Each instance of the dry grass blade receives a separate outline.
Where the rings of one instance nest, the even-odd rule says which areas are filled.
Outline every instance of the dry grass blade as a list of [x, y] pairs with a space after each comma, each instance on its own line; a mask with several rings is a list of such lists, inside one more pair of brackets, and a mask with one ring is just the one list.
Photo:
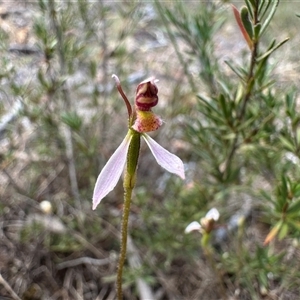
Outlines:
[[14, 300], [22, 300], [13, 290], [6, 280], [3, 277], [1, 273], [0, 274], [0, 284], [2, 284], [6, 290], [7, 290]]

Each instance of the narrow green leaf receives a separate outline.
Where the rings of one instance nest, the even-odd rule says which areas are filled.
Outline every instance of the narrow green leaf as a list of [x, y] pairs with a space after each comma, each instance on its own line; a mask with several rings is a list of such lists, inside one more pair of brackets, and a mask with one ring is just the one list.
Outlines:
[[293, 194], [295, 198], [296, 198], [300, 197], [300, 184], [296, 184], [293, 189]]
[[287, 211], [287, 213], [288, 215], [294, 213], [296, 213], [300, 215], [300, 199], [298, 199], [298, 200], [292, 203], [289, 207]]
[[240, 83], [237, 88], [235, 98], [234, 100], [235, 104], [239, 104], [243, 97], [244, 93], [244, 86]]
[[297, 222], [293, 220], [287, 220], [288, 224], [292, 227], [296, 229], [296, 230], [300, 232], [300, 222]]
[[253, 25], [250, 20], [249, 17], [249, 11], [247, 7], [245, 6], [243, 6], [240, 13], [241, 19], [245, 29], [247, 32], [251, 40], [253, 37]]
[[248, 45], [250, 50], [252, 50], [253, 46], [253, 43], [251, 38], [245, 28], [242, 21], [240, 13], [237, 8], [233, 5], [231, 5], [234, 13], [234, 15], [240, 30], [244, 38]]
[[291, 114], [292, 122], [292, 128], [295, 129], [298, 125], [300, 122], [300, 116], [295, 114], [299, 114], [296, 112], [294, 112]]
[[267, 28], [275, 13], [279, 3], [279, 0], [274, 0], [269, 2], [273, 2], [273, 5], [269, 14], [263, 24], [261, 30], [260, 35], [261, 37]]
[[295, 151], [295, 147], [293, 143], [285, 137], [283, 136], [279, 136], [279, 139], [285, 148], [290, 151], [294, 153]]
[[258, 13], [260, 17], [260, 19], [263, 19], [265, 15], [268, 10], [270, 5], [273, 2], [269, 0], [268, 0], [266, 5], [265, 6], [265, 1], [261, 1], [259, 6]]
[[300, 140], [300, 128], [297, 128], [296, 131], [296, 137], [297, 143], [299, 146]]
[[219, 80], [217, 81], [220, 86], [227, 96], [228, 97], [232, 96], [231, 95], [231, 91], [229, 87], [227, 86], [225, 82]]
[[37, 77], [41, 85], [46, 89], [50, 89], [50, 85], [51, 86], [49, 82], [47, 82], [47, 81], [44, 74], [41, 70], [38, 71], [38, 75]]
[[281, 183], [282, 181], [281, 188], [281, 197], [284, 199], [286, 199], [288, 195], [288, 190], [287, 179], [283, 174], [281, 177]]
[[258, 62], [266, 58], [271, 54], [277, 49], [289, 40], [289, 38], [286, 38], [286, 39], [277, 44], [269, 50], [259, 57], [257, 58], [257, 62]]
[[258, 40], [261, 30], [261, 23], [258, 23], [254, 25], [254, 39], [257, 40]]
[[71, 112], [73, 111], [69, 112], [63, 112], [61, 115], [62, 122], [69, 126], [70, 128], [74, 130], [79, 131], [82, 125], [82, 119], [75, 111]]
[[272, 199], [272, 195], [264, 190], [261, 190], [260, 193], [264, 198], [265, 199], [269, 202], [273, 204], [275, 207], [276, 203], [274, 199]]
[[233, 140], [236, 136], [236, 134], [234, 133], [228, 133], [230, 134], [226, 134], [221, 137], [225, 140]]
[[209, 118], [209, 119], [214, 120], [215, 123], [224, 124], [224, 120], [222, 115], [220, 111], [215, 107], [211, 104], [211, 100], [210, 100], [205, 97], [201, 95], [198, 95], [198, 99], [199, 97], [201, 101], [200, 103], [204, 104], [204, 105], [209, 111], [202, 111], [204, 110], [200, 108], [202, 114], [203, 114]]
[[225, 61], [225, 62], [229, 67], [238, 77], [244, 81], [245, 81], [245, 74], [242, 69], [232, 65], [232, 63], [228, 61]]
[[300, 231], [300, 222], [290, 221], [288, 221], [289, 225], [293, 227], [297, 230]]
[[220, 94], [219, 98], [219, 102], [221, 106], [221, 108], [223, 112], [223, 114], [228, 121], [230, 115], [229, 112], [228, 107], [227, 109], [227, 104], [225, 98], [223, 94]]
[[280, 229], [278, 236], [279, 240], [281, 240], [286, 237], [287, 233], [288, 233], [289, 227], [287, 223], [283, 223], [281, 228]]
[[261, 270], [261, 272], [260, 270], [258, 274], [259, 276], [259, 280], [262, 285], [266, 288], [268, 287], [268, 280], [265, 270]]
[[252, 117], [245, 121], [239, 126], [236, 129], [239, 131], [241, 131], [245, 129], [250, 127], [252, 123], [254, 123], [257, 119], [257, 117], [255, 116], [253, 117]]
[[285, 99], [286, 101], [285, 100], [287, 108], [287, 109], [291, 111], [295, 111], [295, 104], [296, 104], [295, 100], [295, 96], [290, 94], [291, 93], [287, 94]]
[[249, 0], [249, 1], [252, 5], [253, 8], [255, 8], [257, 4], [256, 5], [256, 0]]
[[254, 16], [253, 17], [253, 12], [252, 8], [254, 7], [252, 2], [254, 1], [252, 0], [245, 0], [245, 2], [247, 6], [249, 13], [251, 17], [252, 20]]

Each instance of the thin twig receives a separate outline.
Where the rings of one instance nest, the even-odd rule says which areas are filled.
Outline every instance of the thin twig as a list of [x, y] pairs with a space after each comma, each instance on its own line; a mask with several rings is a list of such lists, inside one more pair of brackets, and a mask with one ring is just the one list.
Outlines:
[[92, 244], [88, 241], [87, 240], [87, 239], [77, 232], [69, 229], [68, 232], [73, 235], [73, 237], [83, 245], [89, 250], [97, 257], [103, 257], [104, 255], [104, 253], [100, 250], [98, 249]]
[[[251, 57], [249, 71], [247, 78], [245, 90], [245, 94], [242, 101], [242, 105], [241, 109], [238, 113], [237, 115], [238, 125], [239, 123], [240, 125], [244, 118], [246, 110], [247, 105], [252, 95], [253, 84], [254, 78], [254, 69], [256, 64], [256, 60], [258, 51], [258, 45], [259, 41], [258, 40], [253, 42], [253, 47], [251, 53]], [[237, 132], [233, 141], [232, 146], [227, 159], [225, 163], [225, 166], [223, 174], [224, 178], [226, 178], [228, 174], [229, 166], [231, 165], [233, 157], [239, 147], [238, 142], [240, 133], [238, 132]], [[254, 24], [255, 26], [258, 22], [258, 9], [256, 8], [254, 12]]]
[[0, 274], [0, 285], [1, 283], [8, 292], [9, 292], [13, 299], [18, 300], [22, 300], [13, 290], [6, 280], [3, 277], [1, 273]]
[[76, 206], [76, 208], [81, 210], [81, 206], [80, 195], [77, 180], [76, 170], [75, 163], [73, 145], [72, 137], [72, 133], [69, 127], [65, 125], [63, 129], [64, 133], [66, 149], [66, 154], [68, 162], [68, 166], [69, 174], [70, 181], [72, 194], [75, 200]]
[[80, 257], [80, 258], [63, 262], [58, 264], [57, 267], [57, 269], [61, 269], [73, 267], [83, 264], [91, 265], [96, 266], [102, 266], [108, 264], [112, 262], [112, 258], [111, 257], [102, 259], [98, 259], [87, 257]]
[[35, 197], [38, 198], [42, 195], [49, 186], [58, 176], [63, 170], [65, 166], [64, 164], [60, 163], [60, 164], [51, 170], [50, 171], [48, 177], [41, 183], [39, 188], [37, 192]]
[[5, 168], [2, 168], [3, 174], [5, 174], [16, 191], [23, 195], [26, 195], [27, 197], [27, 191], [20, 186], [18, 184], [12, 177], [9, 173]]

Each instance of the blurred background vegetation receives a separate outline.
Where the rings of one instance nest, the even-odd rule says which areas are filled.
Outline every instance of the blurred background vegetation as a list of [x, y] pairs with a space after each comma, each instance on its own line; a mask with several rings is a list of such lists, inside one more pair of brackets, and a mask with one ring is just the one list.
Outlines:
[[[254, 71], [250, 79], [251, 54], [237, 24], [229, 1], [89, 1], [83, 0], [71, 1], [40, 0], [35, 2], [27, 1], [1, 1], [0, 6], [0, 150], [1, 154], [0, 225], [0, 296], [12, 299], [115, 299], [114, 285], [119, 247], [119, 233], [122, 210], [122, 183], [104, 199], [95, 212], [91, 208], [91, 196], [98, 173], [126, 134], [127, 110], [110, 75], [117, 74], [128, 97], [133, 101], [137, 84], [151, 74], [159, 79], [158, 85], [160, 102], [154, 111], [165, 120], [164, 126], [152, 135], [163, 146], [180, 157], [185, 164], [187, 178], [185, 182], [165, 172], [155, 163], [146, 146], [142, 145], [136, 186], [131, 209], [129, 258], [124, 274], [124, 298], [129, 299], [146, 299], [145, 290], [155, 299], [300, 299], [300, 183], [299, 44], [300, 8], [295, 9], [295, 3], [282, 1], [263, 35], [259, 37], [259, 45], [253, 65]], [[189, 223], [204, 216], [211, 207], [216, 207], [221, 214], [217, 229], [212, 232], [210, 256], [205, 255], [200, 243], [201, 233], [185, 235], [184, 230]], [[261, 23], [265, 25], [277, 1], [261, 1]], [[256, 0], [232, 2], [238, 9]], [[272, 49], [288, 37], [289, 41], [272, 53]]]

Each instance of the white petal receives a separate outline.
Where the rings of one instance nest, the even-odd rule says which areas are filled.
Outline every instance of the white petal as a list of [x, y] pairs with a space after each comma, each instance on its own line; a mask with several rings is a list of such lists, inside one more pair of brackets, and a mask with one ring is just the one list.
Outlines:
[[214, 221], [218, 221], [220, 215], [217, 209], [215, 208], [211, 208], [213, 209], [210, 209], [207, 213], [205, 217], [207, 219], [213, 219]]
[[196, 221], [194, 221], [188, 225], [185, 230], [185, 232], [186, 234], [191, 232], [194, 231], [200, 231], [201, 227], [202, 228], [200, 224]]
[[93, 196], [93, 211], [97, 207], [100, 202], [109, 192], [113, 190], [117, 183], [124, 169], [126, 162], [129, 145], [132, 137], [130, 134], [127, 134], [123, 141], [110, 158], [104, 167], [99, 175], [95, 185]]
[[143, 134], [143, 137], [148, 145], [150, 149], [158, 164], [168, 171], [177, 175], [183, 179], [185, 179], [184, 167], [183, 163], [180, 158], [173, 154], [168, 151], [161, 146], [149, 136], [147, 134]]

